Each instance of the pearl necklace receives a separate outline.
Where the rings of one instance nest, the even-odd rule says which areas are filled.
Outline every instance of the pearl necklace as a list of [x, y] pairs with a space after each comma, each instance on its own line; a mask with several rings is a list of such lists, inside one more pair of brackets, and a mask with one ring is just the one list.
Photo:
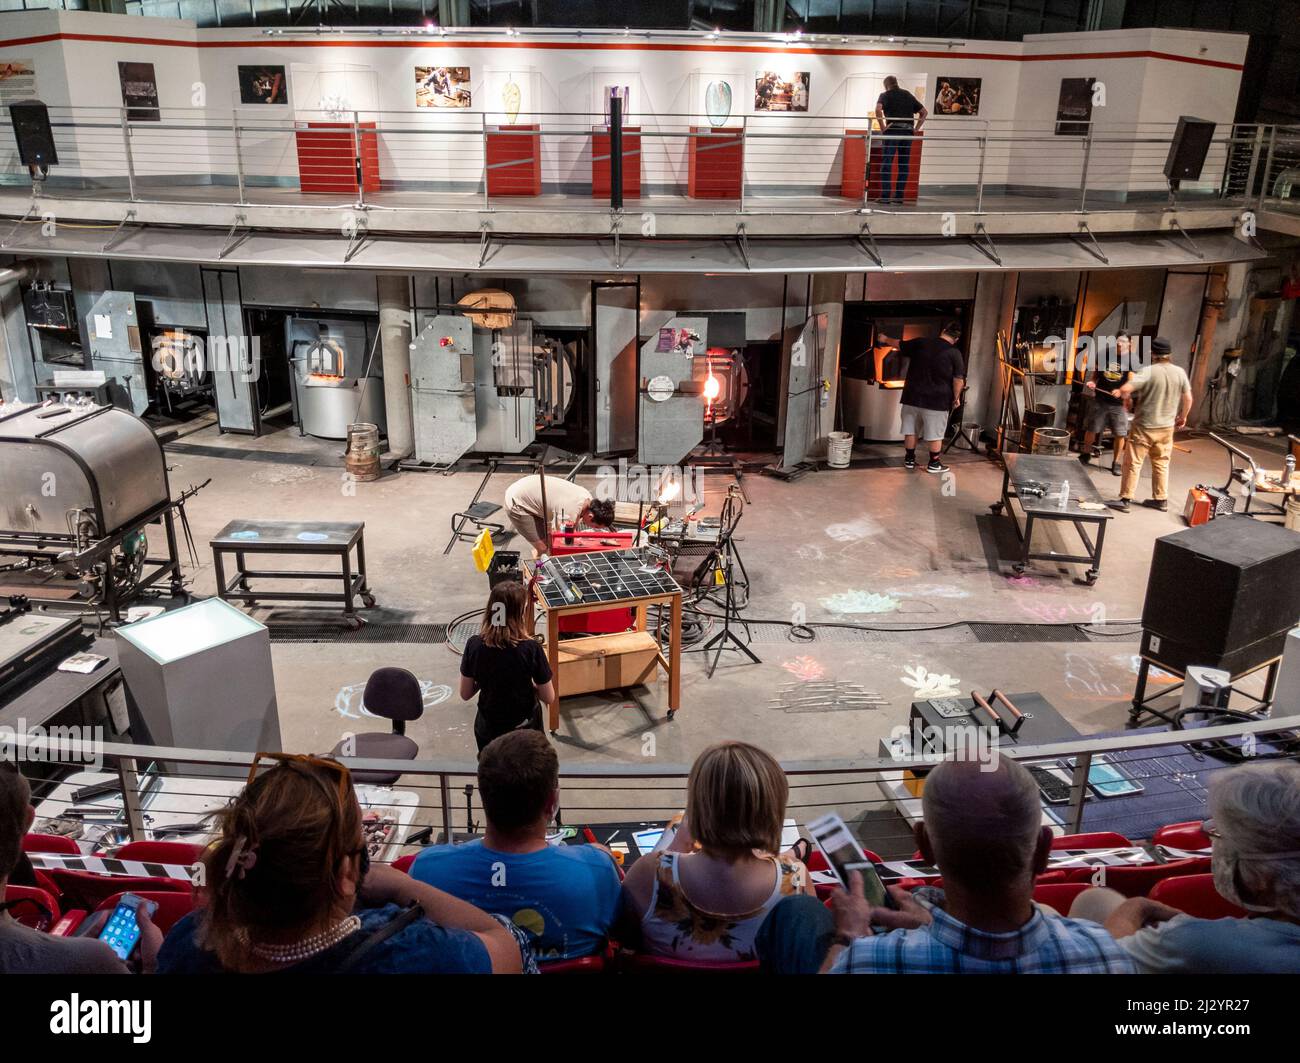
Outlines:
[[[286, 964], [300, 962], [326, 951], [360, 929], [361, 921], [358, 916], [353, 915], [339, 923], [317, 934], [290, 945], [249, 944], [251, 952], [260, 959], [273, 963]], [[248, 940], [245, 933], [243, 939]]]

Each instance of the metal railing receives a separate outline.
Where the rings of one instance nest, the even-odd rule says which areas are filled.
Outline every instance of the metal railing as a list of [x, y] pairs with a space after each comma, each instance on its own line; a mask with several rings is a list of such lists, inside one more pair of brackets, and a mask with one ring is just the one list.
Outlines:
[[[553, 215], [609, 209], [608, 200], [592, 196], [593, 166], [608, 159], [603, 114], [500, 113], [434, 108], [405, 111], [309, 111], [262, 107], [232, 108], [50, 107], [59, 161], [43, 184], [43, 195], [150, 203], [198, 203], [237, 206], [390, 206], [431, 212], [517, 209]], [[879, 155], [896, 136], [872, 129], [869, 118], [769, 115], [737, 116], [716, 131], [704, 115], [633, 116], [624, 133], [627, 169], [639, 175], [640, 195], [628, 199], [669, 211], [847, 213], [870, 207], [880, 192]], [[1034, 126], [976, 119], [949, 119], [927, 123], [920, 140], [918, 209], [974, 213], [993, 211], [1089, 213], [1171, 201], [1163, 169], [1174, 131], [1173, 124], [1102, 126], [1091, 123]], [[1176, 196], [1179, 207], [1291, 205], [1300, 197], [1300, 127], [1237, 125], [1217, 129], [1200, 179], [1183, 183]], [[712, 200], [692, 184], [729, 149], [738, 184]], [[0, 182], [17, 186], [30, 182], [10, 131], [0, 135]]]
[[[65, 816], [74, 786], [110, 782], [113, 794], [92, 799], [111, 805], [107, 818], [98, 818], [104, 848], [130, 840], [187, 839], [201, 842], [211, 837], [210, 825], [197, 822], [237, 794], [252, 762], [252, 754], [78, 741], [53, 732], [47, 735], [6, 735], [4, 755], [16, 760], [32, 781], [40, 831]], [[1163, 823], [1204, 818], [1206, 776], [1228, 765], [1205, 752], [1206, 743], [1238, 738], [1265, 753], [1268, 734], [1300, 728], [1300, 715], [1223, 726], [1079, 740], [1032, 747], [998, 748], [997, 753], [1021, 762], [1070, 765], [1072, 784], [1069, 802], [1048, 807], [1063, 834], [1106, 828], [1139, 840]], [[912, 851], [910, 825], [920, 816], [920, 803], [907, 788], [903, 773], [940, 764], [942, 755], [784, 762], [791, 790], [786, 814], [800, 825], [833, 808], [852, 823], [875, 820], [868, 845], [898, 854]], [[361, 801], [370, 811], [387, 811], [399, 825], [383, 854], [389, 861], [414, 844], [459, 839], [482, 831], [483, 813], [477, 798], [475, 765], [467, 761], [345, 759], [352, 770], [402, 773], [396, 787], [359, 786]], [[644, 763], [610, 764], [561, 764], [561, 820], [569, 826], [663, 821], [683, 808], [688, 765]], [[1160, 797], [1148, 806], [1144, 796], [1089, 800], [1087, 780], [1095, 758], [1104, 755], [1146, 790], [1161, 789]], [[1089, 811], [1106, 817], [1104, 827], [1090, 821]], [[897, 812], [899, 817], [870, 816], [885, 811]]]

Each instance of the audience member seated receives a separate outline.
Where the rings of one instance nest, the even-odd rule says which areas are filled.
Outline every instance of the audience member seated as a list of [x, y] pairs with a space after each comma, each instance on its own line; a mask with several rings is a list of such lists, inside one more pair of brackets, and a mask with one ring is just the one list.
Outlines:
[[1042, 823], [1039, 790], [1026, 768], [1001, 757], [995, 762], [953, 761], [940, 764], [927, 777], [922, 799], [923, 819], [915, 831], [922, 856], [941, 871], [944, 889], [921, 888], [910, 894], [894, 886], [888, 890], [898, 909], [873, 906], [865, 899], [861, 876], [853, 871], [850, 891], [837, 890], [832, 899], [833, 913], [812, 899], [792, 898], [779, 904], [759, 935], [758, 947], [765, 969], [778, 973], [1097, 973], [1132, 973], [1133, 965], [1126, 952], [1100, 925], [1045, 914], [1032, 904], [1033, 879], [1047, 866], [1052, 834]]
[[486, 819], [483, 839], [464, 844], [429, 847], [414, 861], [410, 875], [488, 911], [504, 915], [533, 936], [533, 948], [540, 959], [565, 959], [590, 955], [603, 949], [621, 905], [620, 879], [609, 851], [594, 845], [547, 845], [546, 834], [559, 806], [559, 759], [544, 733], [518, 729], [493, 740], [481, 752], [478, 765], [478, 785]]
[[625, 931], [618, 932], [620, 942], [632, 944], [639, 931], [641, 952], [700, 962], [743, 962], [755, 960], [754, 936], [774, 905], [794, 893], [813, 893], [807, 869], [790, 855], [778, 856], [788, 794], [788, 782], [778, 763], [762, 750], [741, 742], [726, 742], [707, 749], [697, 758], [688, 777], [686, 813], [669, 848], [641, 859], [632, 866], [624, 882]]
[[387, 866], [370, 867], [360, 810], [348, 770], [333, 760], [276, 754], [277, 765], [253, 779], [220, 815], [219, 837], [204, 855], [205, 884], [200, 891], [203, 906], [177, 923], [164, 941], [157, 966], [161, 973], [233, 973], [289, 971], [300, 973], [518, 973], [524, 960], [513, 929], [486, 913]]
[[1147, 898], [1126, 899], [1110, 889], [1091, 889], [1075, 900], [1070, 914], [1102, 920], [1144, 973], [1300, 973], [1300, 763], [1280, 762], [1243, 766], [1214, 774], [1209, 786], [1209, 808], [1212, 818], [1204, 828], [1212, 838], [1212, 869], [1215, 888], [1222, 897], [1253, 914], [1247, 918], [1198, 919]]
[[[130, 970], [106, 944], [93, 937], [79, 938], [56, 937], [22, 925], [13, 918], [6, 903], [0, 909], [0, 973], [63, 974], [126, 974]], [[4, 901], [9, 879], [22, 854], [22, 840], [33, 822], [35, 812], [30, 801], [30, 787], [13, 762], [0, 759], [0, 901]], [[144, 971], [152, 971], [162, 936], [144, 912], [140, 912], [141, 940], [139, 948], [140, 965]]]

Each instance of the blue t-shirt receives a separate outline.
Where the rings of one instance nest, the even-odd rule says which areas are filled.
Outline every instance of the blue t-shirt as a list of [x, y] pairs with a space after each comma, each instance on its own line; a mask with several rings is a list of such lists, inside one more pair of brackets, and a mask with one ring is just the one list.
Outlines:
[[445, 891], [488, 912], [506, 916], [530, 935], [538, 960], [569, 958], [591, 955], [601, 950], [620, 909], [621, 884], [612, 860], [604, 851], [586, 845], [552, 846], [528, 854], [503, 853], [488, 849], [481, 840], [463, 844], [432, 846], [419, 855], [409, 871], [413, 878]]
[[[476, 935], [464, 930], [445, 928], [422, 917], [384, 941], [347, 973], [362, 974], [491, 974], [491, 960], [486, 948]], [[159, 974], [214, 974], [225, 973], [214, 954], [200, 947], [196, 938], [201, 910], [189, 914], [175, 924], [165, 939], [159, 953], [157, 969]], [[358, 910], [362, 928], [337, 945], [303, 962], [287, 966], [283, 973], [328, 974], [345, 961], [359, 943], [402, 914], [403, 909], [394, 903], [380, 908]]]

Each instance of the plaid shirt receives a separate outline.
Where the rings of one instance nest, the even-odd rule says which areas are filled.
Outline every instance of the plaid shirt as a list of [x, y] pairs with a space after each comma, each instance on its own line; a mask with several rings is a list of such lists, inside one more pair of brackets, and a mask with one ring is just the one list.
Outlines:
[[837, 958], [831, 974], [985, 973], [992, 974], [1024, 973], [1029, 974], [1135, 973], [1133, 962], [1121, 945], [1099, 924], [1043, 914], [1038, 908], [1022, 928], [1008, 933], [990, 933], [968, 927], [945, 912], [941, 906], [944, 894], [940, 890], [920, 889], [912, 896], [930, 911], [933, 921], [926, 927], [910, 930], [898, 930], [858, 939]]

